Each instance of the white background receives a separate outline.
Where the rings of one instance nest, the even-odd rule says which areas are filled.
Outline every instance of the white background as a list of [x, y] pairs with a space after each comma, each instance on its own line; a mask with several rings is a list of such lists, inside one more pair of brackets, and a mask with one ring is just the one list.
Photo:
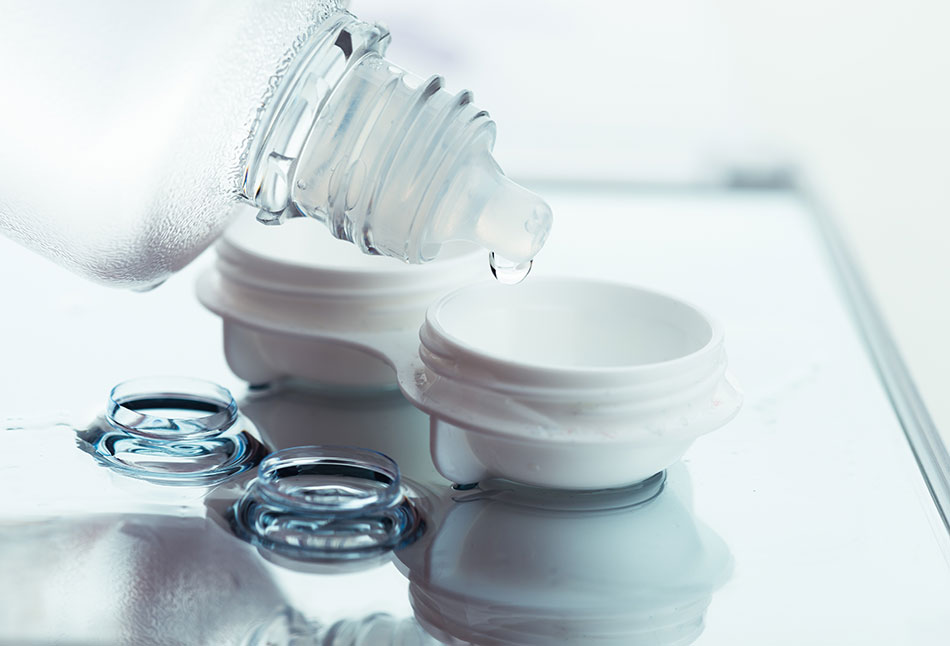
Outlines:
[[950, 4], [936, 0], [803, 0], [772, 2], [749, 0], [616, 0], [587, 3], [546, 0], [459, 2], [353, 0], [352, 10], [365, 19], [383, 19], [394, 33], [390, 57], [423, 75], [435, 72], [448, 76], [449, 86], [473, 88], [478, 105], [488, 108], [500, 126], [496, 152], [505, 169], [519, 177], [549, 176], [646, 182], [715, 180], [729, 160], [751, 165], [790, 161], [799, 167], [842, 225], [938, 426], [950, 437], [950, 401], [946, 368], [950, 361], [950, 306], [948, 300], [950, 217]]

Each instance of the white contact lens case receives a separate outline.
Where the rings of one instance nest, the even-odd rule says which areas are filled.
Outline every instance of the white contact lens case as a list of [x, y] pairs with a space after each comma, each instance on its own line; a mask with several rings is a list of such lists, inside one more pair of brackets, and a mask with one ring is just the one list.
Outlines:
[[471, 246], [449, 251], [437, 261], [422, 265], [408, 265], [393, 259], [362, 254], [354, 245], [335, 239], [305, 218], [292, 219], [280, 226], [264, 227], [249, 213], [247, 218], [237, 218], [216, 246], [217, 258], [214, 267], [199, 278], [197, 292], [200, 302], [223, 318], [224, 347], [227, 360], [235, 374], [254, 386], [292, 377], [348, 388], [395, 388], [394, 359], [401, 355], [393, 346], [414, 345], [418, 329], [428, 306], [441, 295], [488, 274], [486, 253], [473, 253]]
[[497, 476], [536, 486], [576, 489], [611, 488], [642, 481], [676, 461], [696, 438], [725, 424], [738, 412], [742, 398], [728, 377], [722, 327], [701, 310], [672, 297], [630, 285], [596, 280], [533, 275], [517, 286], [502, 285], [488, 277], [487, 252], [457, 253], [427, 265], [409, 266], [383, 258], [368, 257], [303, 221], [267, 229], [245, 219], [230, 229], [219, 244], [217, 264], [199, 279], [198, 298], [224, 320], [224, 344], [228, 363], [237, 375], [255, 385], [293, 376], [337, 387], [398, 387], [413, 404], [431, 416], [431, 455], [436, 468], [451, 481], [464, 485]]

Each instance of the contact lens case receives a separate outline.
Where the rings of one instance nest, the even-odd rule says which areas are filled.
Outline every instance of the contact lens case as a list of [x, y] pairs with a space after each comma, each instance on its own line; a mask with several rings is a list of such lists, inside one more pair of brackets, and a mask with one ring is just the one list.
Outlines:
[[219, 242], [217, 263], [198, 280], [199, 300], [223, 319], [225, 353], [233, 372], [255, 386], [293, 377], [335, 388], [399, 388], [409, 401], [431, 416], [431, 457], [440, 474], [462, 486], [496, 477], [541, 487], [573, 489], [613, 488], [644, 481], [679, 459], [695, 439], [727, 423], [739, 410], [742, 397], [728, 373], [723, 329], [717, 321], [698, 308], [672, 296], [620, 282], [536, 275], [517, 285], [502, 285], [488, 277], [483, 253], [460, 248], [427, 265], [411, 266], [368, 257], [310, 227], [276, 227], [263, 230], [251, 220], [239, 221]]

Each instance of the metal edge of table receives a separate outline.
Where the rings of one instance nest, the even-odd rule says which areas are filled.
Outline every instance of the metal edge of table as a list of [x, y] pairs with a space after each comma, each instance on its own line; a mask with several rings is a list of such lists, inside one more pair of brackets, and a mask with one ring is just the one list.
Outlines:
[[938, 430], [915, 384], [892, 336], [833, 216], [823, 204], [816, 192], [807, 181], [799, 180], [794, 183], [793, 188], [813, 216], [839, 281], [839, 285], [867, 350], [889, 398], [946, 531], [950, 536], [950, 456]]
[[[694, 193], [754, 190], [786, 192], [799, 199], [813, 217], [815, 226], [835, 271], [840, 290], [905, 435], [944, 528], [950, 538], [950, 454], [920, 395], [905, 363], [835, 220], [809, 181], [796, 168], [786, 168], [782, 171], [747, 177], [742, 173], [724, 176], [725, 181], [705, 184], [644, 184], [624, 182], [567, 182], [588, 189], [623, 191]], [[540, 189], [553, 184], [549, 181], [527, 178], [525, 184]]]

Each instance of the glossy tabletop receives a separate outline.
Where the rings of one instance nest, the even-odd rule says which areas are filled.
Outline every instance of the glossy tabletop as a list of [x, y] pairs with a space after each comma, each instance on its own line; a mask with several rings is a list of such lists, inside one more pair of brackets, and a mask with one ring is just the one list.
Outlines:
[[[950, 540], [939, 503], [943, 447], [922, 442], [888, 362], [872, 355], [862, 333], [872, 312], [854, 305], [853, 285], [827, 243], [820, 217], [806, 200], [785, 192], [646, 193], [578, 187], [542, 187], [555, 212], [555, 229], [533, 272], [600, 277], [654, 288], [694, 302], [724, 323], [731, 371], [745, 392], [745, 406], [734, 421], [698, 441], [664, 476], [635, 489], [582, 495], [532, 491], [498, 481], [467, 492], [453, 491], [428, 459], [428, 419], [394, 392], [348, 393], [300, 385], [248, 396], [224, 363], [218, 321], [192, 297], [193, 280], [208, 256], [154, 292], [134, 295], [86, 284], [5, 241], [0, 241], [0, 299], [4, 304], [0, 341], [0, 427], [5, 449], [0, 456], [0, 644], [48, 643], [605, 644], [945, 644], [950, 634]], [[221, 517], [239, 492], [235, 485], [199, 495], [116, 477], [76, 448], [73, 432], [102, 411], [110, 387], [123, 379], [152, 373], [207, 377], [233, 389], [242, 409], [272, 449], [307, 444], [350, 444], [378, 449], [396, 459], [418, 497], [427, 527], [416, 542], [372, 563], [311, 567], [268, 556], [233, 537]]]

